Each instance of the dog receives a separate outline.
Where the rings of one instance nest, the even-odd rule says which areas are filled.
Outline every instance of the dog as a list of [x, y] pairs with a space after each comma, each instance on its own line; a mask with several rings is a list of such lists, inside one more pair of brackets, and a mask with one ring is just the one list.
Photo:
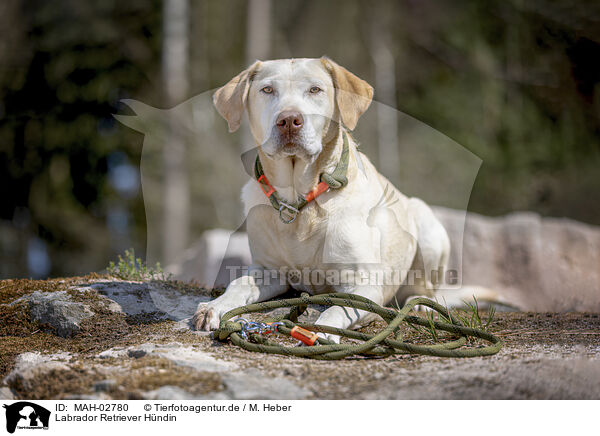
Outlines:
[[[213, 102], [218, 112], [227, 122], [230, 133], [238, 129], [246, 112], [251, 133], [257, 147], [256, 176], [242, 188], [242, 197], [253, 264], [245, 275], [231, 282], [223, 295], [207, 303], [200, 304], [192, 320], [195, 330], [208, 331], [218, 328], [221, 316], [233, 308], [270, 299], [287, 291], [290, 287], [311, 293], [344, 292], [363, 296], [381, 305], [419, 295], [433, 297], [443, 278], [450, 251], [450, 242], [445, 229], [424, 201], [406, 196], [390, 183], [359, 150], [351, 134], [361, 116], [370, 106], [374, 91], [368, 83], [327, 57], [311, 59], [293, 59], [257, 61], [214, 93]], [[341, 328], [357, 328], [371, 321], [374, 315], [355, 309], [331, 307], [321, 314], [316, 323]], [[395, 280], [371, 280], [371, 273], [384, 271], [396, 272]], [[278, 271], [278, 280], [258, 280], [266, 271]], [[328, 339], [339, 342], [339, 336], [320, 334]]]

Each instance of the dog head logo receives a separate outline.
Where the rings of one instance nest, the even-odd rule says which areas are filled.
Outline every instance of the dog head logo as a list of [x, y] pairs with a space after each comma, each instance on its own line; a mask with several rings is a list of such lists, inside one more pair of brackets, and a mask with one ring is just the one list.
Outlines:
[[43, 407], [31, 402], [22, 401], [8, 405], [4, 405], [6, 417], [6, 428], [9, 433], [14, 433], [17, 428], [22, 429], [48, 429], [51, 412]]

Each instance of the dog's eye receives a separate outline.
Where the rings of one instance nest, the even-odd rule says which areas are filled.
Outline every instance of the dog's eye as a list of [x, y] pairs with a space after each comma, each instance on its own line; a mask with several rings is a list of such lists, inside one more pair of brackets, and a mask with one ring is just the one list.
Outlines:
[[316, 94], [322, 91], [322, 89], [317, 86], [314, 86], [310, 88], [310, 93], [312, 94]]
[[274, 90], [273, 91], [273, 87], [269, 86], [266, 86], [262, 88], [261, 91], [262, 92], [266, 94], [272, 94]]

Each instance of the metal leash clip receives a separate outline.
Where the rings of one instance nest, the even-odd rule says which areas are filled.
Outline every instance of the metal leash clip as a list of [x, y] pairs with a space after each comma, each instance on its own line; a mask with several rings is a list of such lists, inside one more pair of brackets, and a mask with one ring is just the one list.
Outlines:
[[279, 325], [284, 325], [284, 323], [279, 321], [270, 323], [256, 322], [249, 321], [244, 318], [239, 318], [234, 321], [240, 323], [242, 328], [241, 332], [241, 336], [246, 340], [248, 340], [248, 334], [250, 333], [267, 334], [272, 333], [277, 331]]
[[247, 328], [250, 323], [249, 321], [244, 318], [238, 318], [233, 321], [238, 323], [241, 324], [241, 331], [240, 333], [243, 338], [247, 340]]
[[267, 333], [271, 333], [278, 332], [278, 326], [283, 326], [285, 325], [283, 322], [279, 321], [277, 322], [266, 323], [267, 328], [268, 326], [268, 331], [264, 332]]
[[286, 224], [292, 223], [296, 218], [300, 210], [292, 206], [281, 201], [279, 201], [280, 205], [279, 210], [279, 216], [282, 222]]

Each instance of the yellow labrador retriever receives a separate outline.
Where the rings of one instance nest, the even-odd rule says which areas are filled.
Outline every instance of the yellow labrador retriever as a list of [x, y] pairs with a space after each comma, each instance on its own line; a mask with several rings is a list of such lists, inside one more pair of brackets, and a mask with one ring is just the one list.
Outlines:
[[[217, 110], [227, 121], [230, 131], [238, 130], [245, 110], [258, 152], [255, 168], [255, 178], [245, 185], [242, 192], [253, 264], [244, 276], [231, 282], [224, 294], [211, 302], [200, 304], [193, 319], [194, 328], [205, 331], [217, 329], [222, 314], [236, 307], [270, 299], [286, 291], [289, 286], [312, 293], [339, 292], [356, 293], [382, 305], [397, 299], [401, 302], [411, 295], [431, 295], [442, 280], [450, 248], [446, 231], [423, 201], [405, 196], [389, 183], [359, 150], [350, 133], [371, 103], [374, 89], [366, 82], [326, 57], [318, 59], [291, 59], [256, 62], [217, 91], [213, 99]], [[365, 324], [370, 318], [362, 311], [333, 307], [322, 313], [317, 323], [342, 328], [350, 328]], [[324, 335], [336, 342], [340, 338]]]

